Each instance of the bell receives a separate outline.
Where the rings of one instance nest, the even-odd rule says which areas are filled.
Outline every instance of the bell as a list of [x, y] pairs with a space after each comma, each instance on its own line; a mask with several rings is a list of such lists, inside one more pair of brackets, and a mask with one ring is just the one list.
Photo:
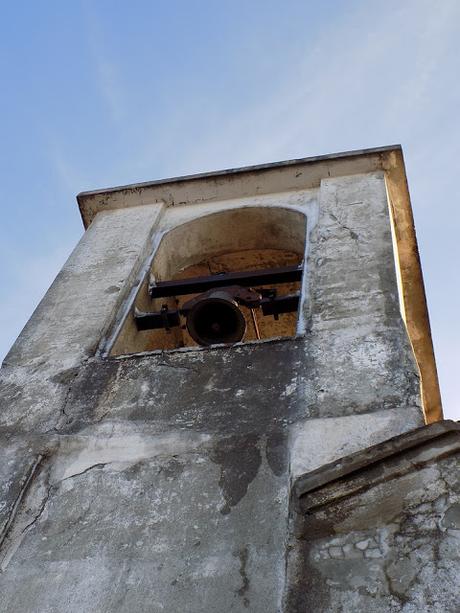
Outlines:
[[217, 290], [208, 292], [194, 301], [194, 305], [187, 314], [187, 329], [190, 335], [199, 345], [208, 346], [213, 344], [234, 343], [241, 341], [246, 331], [246, 321], [235, 299], [228, 293], [223, 290]]

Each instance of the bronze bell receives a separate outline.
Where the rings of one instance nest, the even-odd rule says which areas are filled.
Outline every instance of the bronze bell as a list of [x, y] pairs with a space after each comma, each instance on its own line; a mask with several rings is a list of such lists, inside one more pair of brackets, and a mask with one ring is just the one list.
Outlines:
[[217, 289], [207, 292], [189, 302], [193, 304], [187, 314], [186, 326], [189, 334], [199, 345], [206, 346], [217, 344], [235, 343], [241, 341], [246, 331], [246, 320], [238, 305], [238, 303], [231, 294], [223, 289]]

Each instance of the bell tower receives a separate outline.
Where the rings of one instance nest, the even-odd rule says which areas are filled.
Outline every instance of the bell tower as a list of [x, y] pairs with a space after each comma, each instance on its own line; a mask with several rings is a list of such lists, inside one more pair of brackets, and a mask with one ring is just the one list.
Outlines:
[[424, 611], [454, 611], [457, 605], [460, 516], [458, 465], [460, 438], [458, 424], [443, 420], [429, 323], [401, 147], [393, 146], [216, 172], [81, 193], [77, 198], [86, 232], [3, 362], [0, 383], [2, 458], [0, 473], [0, 611], [201, 612]]

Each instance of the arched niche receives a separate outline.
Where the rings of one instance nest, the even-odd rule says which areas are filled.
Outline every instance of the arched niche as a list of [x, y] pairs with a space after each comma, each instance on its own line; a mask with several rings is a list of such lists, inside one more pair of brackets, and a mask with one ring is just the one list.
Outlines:
[[[198, 217], [169, 229], [162, 237], [154, 254], [149, 272], [139, 290], [133, 305], [112, 348], [111, 355], [117, 355], [197, 345], [187, 333], [184, 325], [168, 330], [137, 330], [133, 315], [134, 307], [144, 312], [159, 311], [164, 303], [171, 309], [181, 308], [185, 300], [182, 296], [152, 300], [149, 295], [148, 288], [149, 279], [160, 281], [183, 279], [220, 273], [282, 267], [301, 263], [304, 257], [306, 230], [306, 216], [297, 210], [273, 206], [233, 208]], [[278, 319], [266, 317], [242, 306], [247, 323], [247, 330], [243, 342], [295, 335], [297, 318], [297, 313], [282, 313]], [[278, 285], [279, 294], [300, 293], [300, 282]]]

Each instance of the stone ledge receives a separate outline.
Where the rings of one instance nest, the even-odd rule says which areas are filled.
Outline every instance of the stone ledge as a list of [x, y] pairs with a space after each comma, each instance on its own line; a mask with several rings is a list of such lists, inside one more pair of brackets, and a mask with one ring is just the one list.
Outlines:
[[299, 512], [309, 512], [319, 507], [336, 502], [343, 498], [371, 488], [379, 484], [420, 468], [430, 462], [460, 451], [460, 423], [448, 419], [409, 432], [392, 438], [361, 451], [351, 454], [300, 477], [293, 483], [292, 492], [294, 504]]

